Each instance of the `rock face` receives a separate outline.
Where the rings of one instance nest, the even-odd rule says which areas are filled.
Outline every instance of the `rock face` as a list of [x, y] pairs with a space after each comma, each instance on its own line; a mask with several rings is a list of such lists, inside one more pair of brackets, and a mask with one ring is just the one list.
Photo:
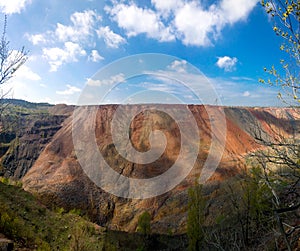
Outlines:
[[[198, 105], [189, 105], [189, 109], [194, 116], [200, 133], [200, 142], [190, 139], [191, 145], [200, 143], [200, 148], [196, 162], [192, 170], [186, 178], [172, 190], [157, 197], [142, 200], [117, 197], [106, 192], [94, 184], [87, 176], [79, 164], [74, 148], [72, 136], [72, 117], [68, 118], [50, 141], [22, 180], [25, 189], [39, 195], [42, 201], [47, 204], [55, 203], [68, 209], [79, 208], [88, 213], [93, 220], [101, 225], [117, 230], [130, 231], [136, 231], [138, 218], [144, 211], [148, 211], [152, 217], [151, 227], [153, 232], [165, 232], [181, 233], [185, 231], [186, 224], [187, 194], [188, 187], [193, 185], [199, 175], [208, 156], [213, 134], [216, 141], [221, 142], [222, 137], [227, 137], [224, 152], [219, 142], [212, 153], [213, 157], [222, 156], [221, 160], [216, 170], [209, 180], [209, 184], [213, 184], [239, 172], [244, 165], [245, 155], [261, 147], [254, 140], [255, 133], [259, 131], [264, 137], [275, 137], [274, 132], [279, 130], [287, 137], [299, 130], [299, 110], [284, 108], [224, 108], [226, 125], [221, 122], [222, 107], [206, 107]], [[163, 154], [157, 160], [150, 164], [139, 164], [133, 163], [120, 156], [113, 143], [111, 132], [111, 123], [115, 112], [118, 106], [113, 105], [98, 106], [95, 121], [95, 136], [99, 151], [111, 168], [120, 174], [127, 177], [144, 179], [154, 177], [165, 172], [176, 162], [180, 149], [180, 131], [175, 121], [164, 113], [149, 111], [138, 114], [131, 123], [129, 131], [131, 144], [138, 150], [142, 152], [148, 151], [151, 147], [149, 139], [150, 131], [159, 130], [163, 132], [167, 140], [167, 146]], [[124, 106], [125, 113], [139, 106]], [[94, 151], [86, 152], [86, 158], [93, 158]], [[169, 107], [174, 110], [179, 109], [181, 105]], [[42, 131], [32, 129], [33, 135]], [[214, 132], [210, 131], [214, 122]], [[84, 111], [89, 115], [90, 109]], [[206, 109], [210, 109], [209, 116]], [[87, 124], [92, 122], [86, 120]], [[183, 169], [188, 168], [183, 165]]]
[[[54, 113], [59, 111], [60, 109], [47, 106], [40, 111], [35, 110], [40, 108], [39, 104], [34, 104], [27, 102], [18, 101], [17, 104], [22, 106], [17, 106], [18, 109], [22, 108], [27, 110], [22, 112], [14, 113], [3, 118], [1, 118], [2, 129], [0, 133], [0, 175], [11, 177], [18, 179], [22, 178], [33, 165], [46, 145], [50, 142], [52, 138], [59, 129], [61, 129], [63, 121], [68, 117], [70, 113], [64, 114], [64, 110], [57, 115]], [[5, 124], [9, 124], [9, 127], [5, 128]], [[50, 110], [56, 109], [54, 112]], [[14, 107], [13, 111], [17, 109]], [[13, 109], [9, 107], [8, 109]]]

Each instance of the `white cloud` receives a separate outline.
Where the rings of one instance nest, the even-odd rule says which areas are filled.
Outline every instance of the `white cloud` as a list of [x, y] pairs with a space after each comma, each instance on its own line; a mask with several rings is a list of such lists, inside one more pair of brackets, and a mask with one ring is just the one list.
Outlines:
[[3, 13], [7, 14], [20, 13], [27, 5], [31, 4], [31, 0], [0, 0], [0, 9]]
[[67, 87], [67, 89], [63, 91], [56, 91], [56, 94], [61, 95], [73, 95], [73, 94], [81, 92], [81, 89], [77, 88], [79, 87], [72, 86], [68, 84], [66, 87]]
[[169, 69], [174, 70], [178, 72], [182, 73], [186, 72], [187, 61], [185, 60], [180, 60], [182, 61], [176, 60], [172, 62], [171, 65], [168, 66]]
[[170, 28], [166, 27], [160, 19], [159, 15], [150, 9], [137, 7], [133, 2], [131, 5], [119, 4], [114, 5], [112, 8], [106, 7], [107, 12], [112, 16], [113, 20], [117, 22], [119, 27], [123, 28], [126, 32], [128, 37], [136, 36], [140, 34], [146, 34], [147, 37], [156, 39], [160, 41], [172, 41], [176, 38], [171, 32]]
[[176, 11], [174, 23], [177, 31], [177, 35], [182, 41], [186, 45], [207, 46], [211, 45], [211, 40], [209, 35], [216, 34], [216, 26], [220, 18], [218, 12], [214, 6], [211, 7], [209, 11], [205, 10], [199, 5], [195, 2], [190, 2], [192, 3], [187, 3], [181, 8]]
[[[53, 30], [49, 30], [39, 34], [26, 34], [25, 37], [34, 45], [43, 45], [42, 54], [43, 58], [49, 61], [50, 67], [50, 71], [57, 71], [62, 64], [79, 61], [79, 57], [86, 56], [88, 61], [97, 62], [104, 59], [98, 50], [94, 50], [97, 43], [97, 38], [103, 39], [108, 48], [118, 48], [120, 44], [127, 42], [122, 36], [112, 31], [109, 26], [101, 26], [102, 17], [92, 10], [87, 10], [82, 12], [76, 12], [71, 15], [69, 24], [57, 23]], [[87, 54], [86, 51], [91, 51], [91, 54]]]
[[24, 65], [23, 65], [16, 71], [15, 75], [20, 81], [26, 79], [26, 80], [37, 81], [41, 80], [41, 77], [36, 73], [31, 70], [28, 66]]
[[235, 70], [236, 65], [238, 61], [237, 58], [233, 57], [235, 58], [227, 57], [229, 56], [226, 56], [222, 57], [218, 57], [218, 59], [217, 63], [216, 63], [219, 68], [223, 69], [228, 72]]
[[13, 77], [8, 82], [1, 86], [0, 91], [1, 94], [7, 94], [6, 97], [9, 98], [15, 98], [27, 100], [31, 100], [31, 101], [35, 102], [38, 97], [41, 97], [41, 93], [40, 84], [41, 77], [31, 69], [31, 67], [27, 65], [22, 65], [15, 73]]
[[105, 59], [104, 58], [104, 57], [101, 56], [97, 50], [92, 50], [91, 54], [89, 56], [89, 60], [93, 62], [98, 62]]
[[101, 26], [100, 22], [103, 18], [94, 11], [90, 10], [85, 10], [87, 11], [73, 13], [70, 17], [71, 24], [67, 25], [59, 23], [56, 24], [56, 28], [53, 30], [49, 30], [44, 33], [40, 34], [26, 34], [27, 39], [33, 44], [36, 45], [44, 43], [49, 44], [56, 44], [60, 42], [71, 42], [79, 44], [85, 47], [90, 47], [94, 46], [96, 42], [96, 38], [102, 38], [107, 46], [113, 48], [118, 48], [120, 44], [127, 42], [122, 36], [112, 31], [109, 26]]
[[101, 20], [101, 16], [97, 15], [94, 11], [90, 10], [87, 10], [83, 12], [76, 12], [71, 15], [70, 19], [72, 23], [73, 24], [68, 26], [58, 23], [57, 22], [57, 27], [55, 31], [55, 35], [57, 36], [59, 40], [64, 42], [67, 41], [77, 42], [79, 41], [86, 40], [93, 32], [93, 27], [96, 21], [97, 20]]
[[183, 3], [181, 0], [151, 0], [152, 5], [156, 8], [155, 9], [159, 11], [164, 18], [167, 18], [171, 12], [177, 9], [184, 4]]
[[49, 61], [50, 67], [50, 71], [54, 72], [58, 70], [59, 67], [65, 63], [76, 62], [78, 61], [78, 57], [84, 56], [86, 55], [86, 51], [78, 44], [71, 42], [65, 42], [64, 44], [64, 48], [62, 49], [57, 47], [51, 48], [44, 48], [43, 51], [43, 57]]
[[125, 79], [124, 74], [120, 73], [121, 74], [114, 75], [107, 79], [99, 80], [88, 79], [87, 84], [87, 85], [91, 86], [95, 86], [99, 87], [105, 85], [111, 85], [111, 86], [125, 81]]
[[178, 93], [176, 87], [173, 86], [167, 83], [156, 83], [148, 82], [144, 82], [139, 85], [143, 86], [146, 90], [155, 91], [157, 91], [162, 92], [174, 94], [174, 93], [176, 94]]
[[228, 22], [232, 24], [240, 20], [244, 20], [249, 14], [251, 11], [256, 5], [258, 1], [259, 0], [222, 0], [221, 4], [220, 5], [221, 11], [224, 17], [227, 21]]
[[33, 35], [27, 34], [25, 35], [28, 39], [33, 45], [37, 45], [42, 43], [46, 43], [47, 41], [47, 39], [45, 35], [43, 34], [35, 34]]
[[123, 37], [118, 34], [115, 33], [107, 26], [103, 27], [101, 27], [96, 31], [99, 38], [103, 38], [105, 43], [108, 47], [114, 48], [118, 48], [120, 44], [125, 43], [126, 41]]
[[157, 10], [166, 11], [174, 10], [175, 9], [182, 5], [182, 1], [178, 0], [151, 0], [151, 2], [155, 7]]
[[[13, 65], [13, 71], [19, 70], [19, 69], [28, 58], [25, 54], [20, 51], [16, 50], [10, 50], [8, 53], [7, 58], [8, 59], [4, 61], [2, 67], [2, 71], [4, 72], [8, 70], [8, 68], [12, 68]], [[16, 61], [20, 61], [18, 62], [16, 64]]]
[[209, 5], [203, 1], [187, 0], [151, 0], [152, 7], [138, 7], [135, 3], [131, 2], [124, 4], [124, 2], [114, 1], [112, 7], [106, 6], [106, 10], [110, 15], [113, 20], [117, 23], [120, 28], [124, 29], [128, 37], [135, 36], [141, 34], [145, 34], [150, 38], [156, 39], [159, 41], [173, 41], [177, 39], [187, 46], [211, 46], [220, 35], [225, 26], [234, 24], [236, 22], [245, 20], [259, 1], [260, 0], [222, 0], [213, 4]]
[[257, 81], [253, 78], [246, 77], [240, 76], [235, 76], [230, 78], [233, 80], [238, 81], [253, 81], [251, 82]]
[[70, 17], [71, 24], [67, 25], [59, 23], [56, 24], [56, 28], [53, 30], [49, 30], [44, 33], [38, 34], [26, 34], [27, 39], [35, 45], [43, 43], [49, 43], [68, 42], [74, 42], [82, 44], [86, 44], [93, 38], [96, 24], [97, 26], [99, 21], [103, 18], [94, 11], [90, 10], [86, 10], [82, 12], [74, 12]]
[[245, 91], [242, 96], [245, 97], [249, 97], [250, 96], [250, 92], [249, 91]]

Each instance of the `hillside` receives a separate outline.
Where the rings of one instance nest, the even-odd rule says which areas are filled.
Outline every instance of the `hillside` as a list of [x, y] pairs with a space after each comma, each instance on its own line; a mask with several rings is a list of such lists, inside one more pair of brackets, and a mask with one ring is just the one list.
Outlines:
[[[188, 106], [195, 118], [200, 131], [201, 146], [193, 169], [184, 181], [168, 192], [154, 198], [142, 200], [120, 198], [110, 194], [95, 185], [86, 175], [79, 164], [73, 147], [72, 130], [72, 122], [70, 118], [65, 121], [62, 127], [54, 136], [22, 180], [26, 190], [36, 194], [46, 204], [54, 204], [67, 209], [79, 208], [88, 214], [91, 219], [98, 224], [107, 226], [111, 229], [132, 232], [136, 231], [138, 218], [144, 211], [148, 211], [152, 218], [151, 224], [153, 233], [162, 233], [171, 232], [175, 234], [180, 234], [186, 231], [187, 194], [188, 188], [192, 186], [199, 175], [207, 157], [212, 135], [210, 130], [211, 126], [205, 106]], [[295, 129], [299, 131], [299, 113], [291, 108], [239, 108], [229, 107], [224, 109], [226, 117], [226, 143], [224, 151], [217, 152], [221, 148], [218, 142], [213, 153], [216, 156], [222, 156], [220, 164], [207, 184], [207, 193], [213, 192], [220, 182], [239, 173], [244, 169], [248, 153], [261, 149], [254, 139], [255, 130], [259, 130], [266, 137], [275, 137], [274, 132], [280, 130], [287, 138]], [[128, 177], [139, 178], [148, 178], [156, 176], [166, 171], [176, 160], [179, 151], [178, 144], [178, 130], [173, 120], [166, 117], [164, 113], [151, 112], [138, 115], [132, 123], [131, 141], [136, 148], [144, 151], [149, 148], [148, 136], [150, 131], [156, 129], [164, 131], [167, 139], [168, 144], [163, 155], [156, 161], [150, 164], [133, 164], [121, 157], [113, 146], [110, 125], [117, 106], [113, 105], [98, 106], [96, 121], [96, 140], [99, 148], [107, 163], [118, 173]], [[224, 126], [218, 116], [223, 107], [208, 107], [214, 115], [213, 119], [216, 127], [214, 133], [219, 143], [224, 134]], [[125, 111], [129, 112], [133, 109], [138, 109], [138, 106], [125, 106]], [[88, 150], [86, 154], [87, 159], [92, 158], [94, 151]], [[180, 109], [180, 106], [168, 106], [172, 110]], [[211, 205], [211, 210], [216, 210], [219, 204]], [[190, 139], [190, 145], [199, 143]], [[89, 114], [89, 109], [85, 109], [85, 113]]]
[[[62, 208], [56, 207], [48, 208], [44, 205], [31, 194], [20, 188], [21, 183], [2, 178], [0, 181], [0, 239], [4, 237], [13, 241], [14, 250], [38, 250], [42, 251], [63, 250], [81, 250], [88, 251], [101, 250], [106, 251], [121, 250], [128, 251], [141, 249], [144, 245], [144, 237], [139, 234], [129, 234], [121, 232], [113, 232], [90, 222], [86, 218], [79, 215], [83, 214], [78, 210], [73, 209], [68, 212]], [[148, 248], [142, 250], [165, 250], [166, 248], [170, 250], [183, 250], [187, 244], [185, 236], [178, 236], [174, 237], [166, 235], [164, 236], [154, 235], [148, 241]], [[1, 248], [6, 246], [0, 241], [0, 250], [6, 250]]]
[[[52, 250], [58, 248], [61, 250], [66, 250], [74, 244], [75, 238], [81, 238], [80, 242], [89, 242], [91, 247], [97, 248], [96, 242], [97, 236], [101, 236], [103, 229], [81, 218], [75, 210], [71, 213], [66, 213], [63, 209], [57, 208], [53, 211], [49, 210], [37, 200], [30, 193], [23, 191], [19, 186], [11, 185], [8, 179], [1, 179], [0, 186], [0, 233], [4, 233], [5, 236], [13, 240], [15, 249], [26, 247], [32, 250], [38, 246], [38, 250]], [[81, 237], [75, 235], [79, 228], [82, 228]], [[97, 244], [101, 244], [99, 241]]]
[[[55, 113], [54, 106], [46, 103], [32, 103], [21, 100], [2, 99], [0, 102], [0, 106], [2, 110], [0, 118], [0, 125], [1, 129], [0, 134], [0, 175], [3, 175], [7, 177], [13, 177], [17, 179], [22, 178], [34, 163], [44, 148], [49, 143], [56, 132], [62, 127], [62, 122], [71, 114], [60, 112], [59, 114]], [[70, 106], [69, 109], [73, 109]]]

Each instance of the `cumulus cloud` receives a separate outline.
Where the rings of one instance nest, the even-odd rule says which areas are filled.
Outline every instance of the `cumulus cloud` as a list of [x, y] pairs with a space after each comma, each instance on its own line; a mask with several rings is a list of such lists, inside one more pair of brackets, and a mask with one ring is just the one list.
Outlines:
[[34, 45], [43, 44], [41, 43], [46, 43], [47, 41], [47, 39], [45, 35], [43, 34], [37, 34], [29, 35], [31, 34], [26, 34], [25, 37], [27, 37], [28, 40]]
[[97, 50], [92, 50], [91, 54], [89, 56], [89, 60], [93, 62], [98, 62], [105, 59], [104, 58], [104, 57], [101, 56]]
[[45, 59], [49, 61], [50, 67], [50, 71], [54, 72], [58, 70], [58, 68], [64, 64], [64, 63], [77, 62], [79, 57], [87, 55], [86, 54], [86, 52], [79, 44], [71, 42], [65, 42], [64, 44], [64, 48], [55, 47], [51, 48], [44, 48], [43, 51], [43, 55]]
[[25, 80], [37, 81], [41, 80], [41, 77], [36, 73], [31, 70], [32, 69], [25, 65], [22, 65], [16, 72], [15, 74], [18, 79], [22, 80], [27, 79]]
[[60, 23], [57, 23], [57, 27], [55, 31], [55, 35], [57, 36], [59, 40], [64, 42], [67, 41], [77, 42], [83, 40], [87, 39], [93, 32], [93, 28], [97, 20], [101, 20], [101, 16], [97, 15], [95, 11], [89, 10], [87, 10], [83, 12], [76, 12], [71, 15], [70, 19], [72, 23], [72, 25], [64, 25]]
[[245, 97], [249, 97], [250, 96], [250, 92], [249, 91], [245, 91], [242, 96]]
[[168, 69], [170, 69], [176, 71], [180, 73], [182, 73], [186, 72], [187, 61], [185, 60], [176, 60], [172, 62], [168, 67]]
[[181, 8], [176, 12], [175, 20], [174, 21], [176, 29], [178, 32], [178, 36], [182, 41], [186, 45], [190, 45], [205, 46], [212, 45], [210, 40], [209, 35], [215, 32], [215, 27], [218, 20], [218, 13], [214, 6], [208, 11], [204, 10], [201, 6], [194, 2], [190, 2], [192, 3], [187, 3]]
[[20, 13], [27, 5], [31, 4], [31, 0], [1, 0], [0, 3], [0, 9], [3, 13], [7, 14]]
[[182, 5], [183, 2], [179, 0], [151, 0], [151, 2], [157, 10], [164, 11], [168, 11], [173, 10], [177, 8]]
[[110, 14], [114, 21], [116, 21], [119, 27], [125, 30], [128, 37], [136, 36], [140, 34], [146, 34], [147, 37], [159, 40], [160, 41], [172, 41], [176, 38], [171, 32], [170, 28], [165, 26], [156, 12], [150, 9], [145, 8], [141, 8], [132, 3], [128, 5], [122, 3], [114, 5], [112, 8], [106, 6], [106, 11]]
[[[104, 59], [95, 48], [98, 39], [103, 39], [108, 48], [118, 48], [121, 44], [126, 43], [126, 39], [120, 35], [112, 31], [110, 27], [101, 25], [102, 17], [95, 10], [86, 10], [82, 12], [75, 12], [70, 15], [69, 22], [68, 24], [57, 23], [54, 29], [43, 32], [45, 33], [35, 34], [30, 34], [28, 33], [24, 36], [34, 45], [43, 45], [42, 52], [43, 57], [48, 60], [51, 67], [50, 71], [55, 72], [63, 64], [71, 62], [77, 62], [80, 57], [87, 56], [86, 59], [92, 62], [97, 62]], [[91, 54], [87, 54], [86, 51], [91, 51]]]
[[218, 60], [216, 64], [219, 68], [223, 69], [228, 72], [235, 70], [237, 62], [238, 62], [238, 59], [234, 57], [233, 58], [226, 56], [222, 57], [218, 57]]
[[110, 15], [113, 20], [117, 23], [120, 28], [124, 29], [128, 37], [136, 36], [140, 34], [146, 34], [146, 36], [163, 42], [170, 41], [177, 39], [187, 46], [210, 46], [220, 35], [223, 28], [228, 25], [231, 25], [239, 21], [245, 20], [256, 5], [259, 0], [222, 0], [214, 4], [209, 5], [205, 4], [201, 1], [165, 0], [151, 0], [152, 7], [138, 7], [133, 1], [126, 4], [123, 2], [114, 1], [112, 6], [106, 6], [106, 10]]
[[165, 1], [157, 0], [151, 0], [152, 5], [153, 5], [158, 12], [163, 16], [161, 17], [167, 18], [171, 13], [173, 11], [177, 9], [183, 5], [183, 2], [179, 0], [163, 0]]
[[248, 16], [251, 11], [256, 5], [258, 1], [256, 0], [222, 0], [220, 7], [222, 13], [226, 21], [232, 24], [240, 20], [244, 20]]
[[105, 27], [101, 27], [96, 31], [99, 38], [103, 38], [105, 43], [108, 47], [114, 48], [118, 48], [120, 44], [125, 43], [126, 41], [123, 37], [118, 34], [114, 33], [110, 28], [111, 27], [106, 26]]
[[92, 10], [86, 10], [82, 12], [75, 12], [70, 16], [70, 20], [71, 24], [67, 25], [59, 23], [56, 24], [56, 28], [53, 30], [49, 30], [44, 33], [38, 34], [26, 34], [27, 39], [35, 45], [41, 44], [43, 43], [47, 43], [51, 44], [61, 42], [73, 42], [77, 43], [86, 44], [89, 40], [93, 38], [96, 25], [98, 25], [98, 22], [102, 20], [102, 17]]
[[73, 94], [81, 92], [81, 88], [80, 90], [79, 88], [68, 84], [66, 87], [68, 88], [62, 91], [56, 91], [56, 94], [60, 95], [64, 95], [68, 96], [69, 95], [73, 95]]
[[86, 85], [99, 87], [105, 85], [111, 86], [125, 81], [125, 77], [124, 74], [120, 73], [121, 74], [114, 75], [107, 79], [99, 80], [88, 79], [87, 83], [88, 84]]

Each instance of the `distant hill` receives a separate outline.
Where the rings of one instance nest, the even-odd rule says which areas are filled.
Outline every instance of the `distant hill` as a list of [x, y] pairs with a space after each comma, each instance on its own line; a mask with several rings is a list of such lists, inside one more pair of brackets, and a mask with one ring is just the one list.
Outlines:
[[29, 102], [24, 100], [18, 99], [0, 99], [0, 105], [3, 104], [9, 104], [17, 106], [21, 106], [25, 108], [34, 109], [40, 108], [43, 107], [50, 107], [55, 106], [50, 104], [45, 102], [46, 103], [37, 103]]

